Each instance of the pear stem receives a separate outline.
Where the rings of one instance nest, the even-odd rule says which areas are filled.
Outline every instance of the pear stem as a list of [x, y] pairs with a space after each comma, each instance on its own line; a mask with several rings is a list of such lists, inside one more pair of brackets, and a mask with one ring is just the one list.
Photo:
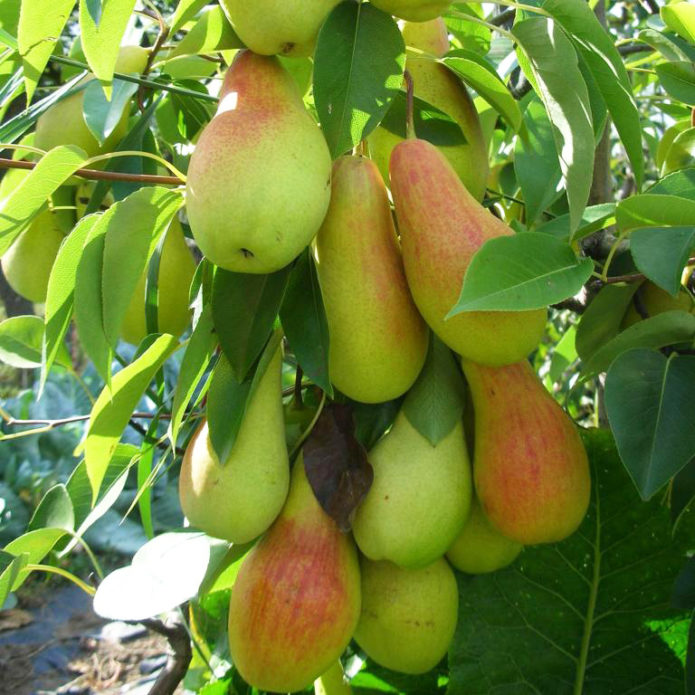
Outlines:
[[414, 84], [412, 76], [408, 70], [404, 70], [404, 78], [406, 85], [406, 135], [407, 139], [414, 139], [417, 137], [415, 132], [414, 121]]

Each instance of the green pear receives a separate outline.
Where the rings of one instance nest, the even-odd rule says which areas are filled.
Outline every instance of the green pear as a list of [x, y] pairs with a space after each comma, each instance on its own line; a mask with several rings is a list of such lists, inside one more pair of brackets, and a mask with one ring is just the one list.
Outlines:
[[372, 0], [372, 4], [379, 9], [395, 16], [409, 21], [418, 22], [424, 22], [440, 16], [446, 11], [452, 0]]
[[296, 57], [308, 56], [312, 55], [319, 30], [327, 16], [341, 0], [258, 0], [251, 2], [244, 0], [221, 0], [221, 4], [235, 31], [244, 43], [251, 51], [263, 55], [273, 55], [278, 54]]
[[59, 225], [56, 214], [47, 208], [35, 217], [28, 227], [16, 239], [2, 257], [1, 262], [2, 270], [8, 283], [16, 293], [35, 303], [45, 302], [50, 273], [60, 246], [64, 238], [64, 234]]
[[[446, 26], [441, 18], [430, 22], [420, 23], [404, 23], [403, 34], [408, 46], [424, 51], [430, 55], [408, 52], [406, 60], [406, 68], [412, 76], [415, 95], [447, 114], [458, 124], [466, 140], [464, 144], [438, 146], [473, 197], [480, 201], [484, 197], [488, 173], [488, 159], [487, 146], [478, 114], [466, 86], [452, 71], [435, 59], [448, 52], [449, 44]], [[377, 164], [385, 180], [389, 180], [389, 162], [392, 150], [403, 139], [379, 126], [368, 139], [371, 156]]]
[[[99, 154], [111, 151], [126, 134], [129, 108], [125, 108], [119, 122], [101, 146], [87, 126], [83, 114], [84, 89], [56, 103], [37, 119], [35, 135], [35, 146], [46, 151], [60, 145], [77, 145], [90, 157]], [[147, 50], [138, 46], [125, 46], [120, 49], [115, 72], [140, 74], [145, 67], [149, 56]], [[86, 84], [95, 79], [93, 75], [87, 75], [80, 84]]]
[[513, 562], [523, 549], [523, 545], [504, 536], [492, 526], [485, 516], [478, 502], [474, 499], [471, 509], [470, 516], [463, 529], [446, 553], [449, 562], [458, 570], [471, 574], [489, 573], [505, 567]]
[[314, 691], [315, 695], [352, 695], [353, 691], [348, 682], [346, 681], [341, 662], [338, 660], [319, 678], [314, 682]]
[[330, 335], [329, 372], [333, 384], [348, 397], [366, 403], [377, 403], [397, 398], [412, 386], [424, 363], [428, 342], [428, 329], [416, 309], [406, 282], [401, 255], [385, 186], [375, 164], [366, 158], [346, 156], [338, 159], [333, 166], [332, 194], [328, 213], [316, 238], [317, 267]]
[[681, 289], [676, 297], [674, 297], [657, 285], [650, 281], [645, 281], [638, 289], [626, 312], [621, 325], [623, 330], [644, 319], [637, 309], [636, 301], [640, 301], [649, 318], [668, 311], [681, 310], [695, 314], [695, 305], [687, 290]]
[[589, 504], [591, 484], [588, 459], [577, 427], [545, 388], [529, 363], [525, 361], [499, 368], [487, 367], [463, 360], [462, 365], [468, 382], [475, 412], [475, 439], [474, 472], [476, 493], [485, 516], [496, 529], [506, 537], [526, 545], [558, 542], [573, 533], [584, 519]]
[[[75, 198], [74, 202], [77, 218], [80, 219], [85, 216], [86, 210], [96, 186], [96, 182], [92, 181], [83, 181], [75, 188]], [[98, 209], [102, 211], [108, 209], [114, 202], [113, 193], [109, 190], [104, 197]]]
[[460, 422], [435, 447], [419, 433], [401, 410], [392, 428], [372, 449], [368, 457], [374, 471], [373, 483], [364, 501], [357, 509], [353, 525], [353, 532], [358, 546], [364, 555], [373, 560], [388, 560], [402, 567], [413, 568], [426, 566], [443, 555], [460, 532], [468, 517], [472, 491], [471, 473], [462, 426]]
[[228, 459], [221, 466], [210, 441], [207, 422], [202, 423], [185, 451], [179, 481], [179, 493], [182, 510], [192, 525], [215, 537], [223, 538], [234, 543], [244, 543], [257, 537], [267, 529], [278, 515], [286, 499], [289, 485], [289, 466], [284, 434], [281, 388], [282, 354], [279, 346], [248, 404], [235, 444]]
[[403, 257], [407, 280], [417, 307], [434, 332], [452, 349], [469, 360], [493, 366], [508, 364], [524, 359], [539, 343], [545, 330], [546, 310], [518, 311], [484, 311], [460, 313], [449, 319], [445, 318], [458, 300], [465, 274], [473, 256], [487, 239], [513, 234], [511, 228], [490, 213], [468, 192], [447, 160], [434, 145], [419, 139], [410, 139], [400, 143], [393, 151], [390, 164], [391, 187], [401, 238]]
[[458, 586], [453, 572], [445, 559], [441, 558], [423, 569], [402, 569], [389, 562], [374, 562], [364, 559], [361, 563], [362, 589], [362, 611], [354, 636], [355, 640], [371, 659], [387, 668], [409, 674], [425, 673], [435, 667], [445, 655], [455, 632], [458, 613]]
[[229, 638], [232, 661], [244, 679], [258, 690], [285, 693], [304, 689], [333, 666], [349, 643], [360, 615], [360, 572], [356, 548], [350, 536], [341, 532], [336, 524], [321, 508], [305, 475], [301, 454], [294, 465], [289, 495], [280, 515], [268, 531], [242, 562], [232, 593], [229, 611]]
[[271, 273], [289, 264], [312, 240], [324, 219], [330, 199], [331, 158], [323, 134], [305, 108], [295, 82], [275, 57], [260, 56], [246, 50], [238, 53], [226, 75], [217, 113], [203, 131], [190, 161], [187, 180], [186, 199], [188, 217], [193, 235], [203, 253], [213, 263], [230, 271], [252, 273]]

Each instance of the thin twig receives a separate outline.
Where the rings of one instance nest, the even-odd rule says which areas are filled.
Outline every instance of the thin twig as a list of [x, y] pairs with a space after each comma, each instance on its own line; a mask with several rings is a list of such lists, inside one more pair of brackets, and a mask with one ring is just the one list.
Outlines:
[[[610, 284], [627, 283], [639, 280], [644, 280], [648, 278], [642, 273], [633, 273], [619, 276], [610, 276], [604, 279], [601, 279], [602, 284]], [[690, 265], [695, 264], [695, 257], [690, 257], [686, 263], [686, 265]]]
[[[40, 426], [45, 425], [52, 428], [89, 420], [90, 414], [78, 415], [60, 419], [17, 419], [11, 416], [7, 418], [3, 417], [5, 424], [9, 426]], [[135, 412], [130, 416], [135, 419], [153, 419], [156, 413], [139, 412]], [[159, 419], [166, 420], [171, 419], [171, 414], [164, 413], [159, 415]], [[193, 413], [188, 416], [194, 418], [201, 414]]]
[[638, 44], [634, 45], [627, 45], [618, 47], [619, 53], [623, 56], [644, 52], [654, 51], [654, 49], [650, 46], [646, 44]]
[[514, 19], [516, 12], [516, 7], [511, 7], [499, 13], [495, 16], [489, 20], [490, 24], [497, 26], [503, 26], [509, 22], [507, 21]]

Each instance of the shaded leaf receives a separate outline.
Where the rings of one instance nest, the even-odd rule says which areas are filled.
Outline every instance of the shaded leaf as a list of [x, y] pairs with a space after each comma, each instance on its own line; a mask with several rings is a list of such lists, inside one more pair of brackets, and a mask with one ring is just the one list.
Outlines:
[[662, 63], [656, 66], [656, 71], [665, 90], [670, 96], [680, 101], [690, 105], [695, 104], [695, 68], [691, 62], [680, 61], [676, 62]]
[[74, 531], [75, 517], [72, 502], [65, 485], [59, 484], [50, 488], [43, 497], [35, 510], [27, 527], [28, 531], [44, 528], [58, 528], [67, 531]]
[[[317, 499], [326, 513], [334, 520], [342, 531], [348, 532], [356, 509], [365, 497], [373, 481], [373, 470], [367, 459], [366, 451], [354, 436], [355, 429], [351, 406], [332, 403], [325, 407], [303, 447], [303, 462], [307, 477]], [[302, 465], [301, 458], [294, 465]]]
[[103, 145], [107, 137], [112, 134], [122, 117], [125, 109], [129, 103], [131, 98], [139, 88], [137, 84], [120, 80], [116, 80], [112, 90], [111, 99], [107, 100], [104, 90], [98, 81], [93, 80], [85, 87], [83, 102], [83, 112], [85, 123], [100, 145]]
[[678, 226], [684, 226], [695, 225], [695, 200], [669, 195], [661, 195], [650, 192], [625, 199], [618, 204], [616, 210], [616, 219], [619, 229], [626, 231], [641, 227]]
[[[605, 203], [586, 208], [582, 214], [582, 218], [577, 229], [572, 237], [574, 241], [578, 241], [613, 224], [615, 215], [616, 203]], [[550, 234], [556, 237], [567, 240], [570, 236], [570, 224], [569, 213], [557, 217], [536, 228], [537, 232]]]
[[243, 48], [244, 44], [235, 33], [220, 6], [211, 6], [204, 8], [193, 26], [167, 57], [168, 59], [183, 55], [204, 54], [233, 49]]
[[630, 251], [638, 270], [655, 283], [674, 296], [678, 293], [683, 269], [687, 262], [691, 251], [695, 245], [695, 227], [684, 227], [644, 228], [637, 229], [630, 235]]
[[[58, 528], [42, 528], [29, 531], [7, 544], [3, 550], [14, 555], [24, 555], [26, 559], [25, 564], [33, 565], [39, 563], [53, 548], [58, 541], [65, 535], [65, 530]], [[16, 591], [24, 582], [31, 573], [31, 569], [21, 568], [11, 585], [11, 591]]]
[[[4, 363], [19, 369], [29, 369], [41, 366], [42, 352], [42, 344], [44, 331], [43, 322], [40, 317], [32, 315], [11, 317], [0, 323], [0, 362]], [[57, 353], [57, 362], [63, 366], [71, 366], [70, 358], [65, 347], [62, 343]]]

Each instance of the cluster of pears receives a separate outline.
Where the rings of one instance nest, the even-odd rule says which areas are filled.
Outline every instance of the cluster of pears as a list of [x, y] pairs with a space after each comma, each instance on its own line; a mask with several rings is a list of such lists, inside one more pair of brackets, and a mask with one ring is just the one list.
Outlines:
[[[336, 662], [352, 638], [371, 659], [390, 669], [412, 674], [429, 671], [446, 655], [458, 618], [458, 589], [453, 567], [468, 573], [491, 572], [512, 563], [525, 545], [561, 541], [579, 526], [589, 505], [589, 465], [577, 428], [542, 385], [526, 358], [543, 337], [546, 311], [464, 313], [444, 319], [454, 305], [472, 257], [486, 240], [514, 232], [481, 205], [487, 174], [486, 148], [477, 114], [464, 87], [431, 57], [443, 53], [446, 28], [438, 16], [448, 3], [406, 1], [373, 3], [403, 18], [428, 21], [403, 27], [430, 54], [407, 58], [422, 96], [451, 112], [467, 136], [465, 146], [441, 150], [426, 141], [377, 131], [369, 142], [372, 158], [347, 154], [332, 163], [326, 143], [293, 80], [273, 54], [309, 55], [319, 28], [334, 3], [250, 3], [222, 1], [235, 30], [251, 49], [240, 51], [225, 76], [217, 112], [198, 140], [188, 171], [186, 202], [191, 231], [202, 251], [215, 265], [239, 273], [272, 273], [289, 264], [310, 243], [314, 254], [330, 334], [329, 371], [334, 386], [351, 400], [374, 404], [398, 398], [410, 391], [426, 361], [432, 333], [460, 358], [472, 402], [474, 428], [466, 433], [460, 419], [442, 439], [433, 445], [401, 409], [393, 425], [367, 455], [374, 472], [373, 485], [355, 512], [351, 533], [343, 533], [317, 502], [299, 453], [290, 470], [284, 435], [281, 386], [282, 353], [278, 347], [251, 396], [235, 445], [225, 461], [217, 459], [206, 422], [199, 427], [184, 455], [179, 488], [182, 509], [193, 526], [236, 544], [256, 541], [242, 562], [232, 592], [229, 615], [230, 652], [238, 672], [256, 688], [276, 692], [300, 691], [323, 674], [335, 674]], [[396, 231], [387, 185], [395, 208]]]

